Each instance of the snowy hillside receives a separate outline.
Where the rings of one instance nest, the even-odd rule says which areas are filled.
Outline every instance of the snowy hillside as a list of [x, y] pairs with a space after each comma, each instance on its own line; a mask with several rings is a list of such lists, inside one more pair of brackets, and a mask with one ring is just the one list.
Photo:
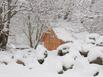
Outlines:
[[84, 77], [103, 77], [103, 44], [103, 40], [102, 36], [99, 35], [94, 33], [95, 34], [88, 34], [86, 37], [86, 38], [79, 39], [79, 38], [75, 40], [72, 40], [72, 42], [69, 42], [58, 47], [57, 50], [55, 50], [51, 52], [49, 50], [48, 53], [46, 48], [45, 48], [41, 45], [40, 44], [36, 50], [32, 49], [26, 49], [22, 50], [18, 49], [15, 49], [15, 47], [9, 48], [9, 50], [7, 51], [1, 51], [0, 54], [0, 76], [3, 77], [35, 77], [33, 76], [39, 77], [43, 76], [48, 77]]

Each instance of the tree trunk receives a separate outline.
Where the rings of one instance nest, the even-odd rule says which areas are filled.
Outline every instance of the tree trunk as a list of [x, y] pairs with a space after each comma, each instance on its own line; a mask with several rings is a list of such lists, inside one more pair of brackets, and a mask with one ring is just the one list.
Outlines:
[[1, 6], [0, 8], [0, 49], [5, 49], [6, 47], [6, 42], [7, 38], [5, 37], [7, 37], [5, 33], [6, 32], [3, 32], [4, 25], [2, 20], [3, 20], [1, 15], [3, 11]]
[[[2, 15], [0, 18], [1, 18], [0, 25], [0, 48], [2, 49], [6, 49], [6, 47], [8, 40], [9, 32], [9, 28], [11, 16], [11, 11], [9, 11], [6, 18], [7, 18], [7, 23], [6, 21], [7, 24], [5, 25], [5, 24], [2, 20], [3, 20]], [[10, 5], [12, 0], [7, 0], [7, 10], [10, 10], [11, 8], [11, 6]], [[2, 30], [4, 29], [4, 25], [6, 26], [6, 28], [8, 30]], [[2, 9], [3, 9], [3, 8], [2, 7]], [[2, 13], [1, 12], [1, 14], [2, 14]]]
[[[5, 49], [8, 42], [9, 30], [10, 21], [11, 17], [11, 11], [9, 11], [7, 17], [7, 23], [6, 27], [7, 31], [5, 31], [5, 36], [6, 34], [5, 40], [6, 38], [5, 43]], [[12, 0], [7, 0], [8, 4], [8, 10], [12, 9], [11, 8], [10, 3], [11, 5]]]
[[30, 44], [30, 47], [33, 48], [32, 36], [31, 38], [31, 35], [29, 40]]

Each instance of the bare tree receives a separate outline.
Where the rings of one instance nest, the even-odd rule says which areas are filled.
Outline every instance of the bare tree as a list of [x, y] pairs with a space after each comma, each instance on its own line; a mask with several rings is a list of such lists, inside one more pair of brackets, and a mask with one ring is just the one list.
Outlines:
[[[39, 17], [35, 16], [37, 17], [32, 17], [31, 17], [30, 13], [27, 17], [26, 21], [24, 21], [24, 27], [23, 31], [27, 38], [29, 42], [29, 46], [32, 48], [35, 48], [36, 49], [38, 45], [39, 43], [40, 45], [42, 34], [43, 36], [44, 30], [45, 32], [47, 28], [47, 24], [46, 26], [45, 21], [40, 20]], [[33, 18], [35, 19], [33, 20], [32, 18]]]
[[[34, 28], [36, 27], [32, 26], [30, 18], [30, 15], [29, 17], [28, 15], [26, 24], [27, 26], [27, 33], [24, 29], [23, 31], [28, 39], [30, 44], [30, 47], [33, 48], [33, 44], [32, 37], [34, 30]], [[25, 23], [24, 24], [25, 26]]]

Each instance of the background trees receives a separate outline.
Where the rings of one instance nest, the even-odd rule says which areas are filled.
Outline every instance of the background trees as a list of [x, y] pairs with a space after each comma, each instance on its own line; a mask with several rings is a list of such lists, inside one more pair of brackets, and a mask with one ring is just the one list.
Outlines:
[[1, 0], [0, 13], [0, 48], [2, 49], [6, 49], [6, 47], [8, 40], [9, 35], [9, 31], [11, 20], [19, 11], [23, 11], [21, 10], [22, 6], [20, 5], [18, 4], [20, 4], [19, 0]]
[[[13, 4], [12, 6], [12, 0], [3, 0], [1, 4], [0, 11], [0, 27], [1, 25], [0, 30], [0, 47], [1, 49], [5, 49], [6, 47], [6, 45], [8, 41], [9, 31], [10, 22], [11, 18], [18, 12], [15, 10], [14, 11], [15, 7]], [[17, 1], [15, 1], [14, 4], [16, 5]]]
[[[8, 35], [9, 37], [11, 33], [10, 32], [14, 33], [16, 35], [20, 35], [20, 33], [16, 34], [18, 33], [11, 31], [11, 27], [15, 26], [16, 29], [21, 29], [17, 27], [19, 26], [21, 27], [23, 31], [22, 34], [26, 33], [26, 37], [30, 36], [29, 37], [28, 40], [29, 38], [30, 47], [36, 47], [37, 44], [38, 46], [38, 42], [37, 42], [42, 34], [45, 30], [47, 26], [52, 26], [51, 23], [55, 23], [52, 21], [55, 21], [57, 25], [59, 21], [59, 19], [61, 19], [63, 23], [64, 21], [68, 23], [69, 23], [68, 28], [72, 27], [76, 27], [74, 28], [77, 29], [77, 27], [80, 28], [79, 32], [83, 31], [87, 31], [91, 33], [96, 32], [102, 34], [102, 28], [103, 30], [102, 23], [103, 14], [102, 7], [102, 0], [97, 1], [95, 0], [0, 0], [0, 40], [1, 38], [0, 44], [0, 48], [5, 49], [8, 41]], [[21, 22], [17, 21], [16, 20], [17, 17], [18, 19], [20, 14], [21, 18], [22, 19], [23, 17], [23, 21], [21, 20]], [[30, 44], [30, 38], [32, 38], [32, 42]], [[11, 23], [19, 23], [16, 25]], [[34, 37], [30, 37], [31, 34]], [[24, 25], [23, 23], [25, 23], [25, 27]], [[70, 25], [74, 24], [73, 25], [73, 26]], [[82, 31], [81, 29], [82, 26]], [[13, 21], [14, 19], [15, 21]], [[97, 7], [99, 8], [96, 8]], [[30, 24], [27, 24], [28, 23]], [[54, 24], [53, 25], [54, 27]]]

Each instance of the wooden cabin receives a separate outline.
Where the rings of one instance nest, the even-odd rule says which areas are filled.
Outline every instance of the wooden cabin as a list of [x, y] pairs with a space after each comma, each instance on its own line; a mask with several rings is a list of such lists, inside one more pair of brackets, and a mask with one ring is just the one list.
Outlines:
[[57, 47], [64, 43], [64, 41], [58, 38], [57, 37], [57, 36], [53, 30], [54, 29], [50, 28], [47, 30], [48, 31], [44, 33], [42, 37], [42, 42], [46, 48], [50, 51], [57, 49]]

